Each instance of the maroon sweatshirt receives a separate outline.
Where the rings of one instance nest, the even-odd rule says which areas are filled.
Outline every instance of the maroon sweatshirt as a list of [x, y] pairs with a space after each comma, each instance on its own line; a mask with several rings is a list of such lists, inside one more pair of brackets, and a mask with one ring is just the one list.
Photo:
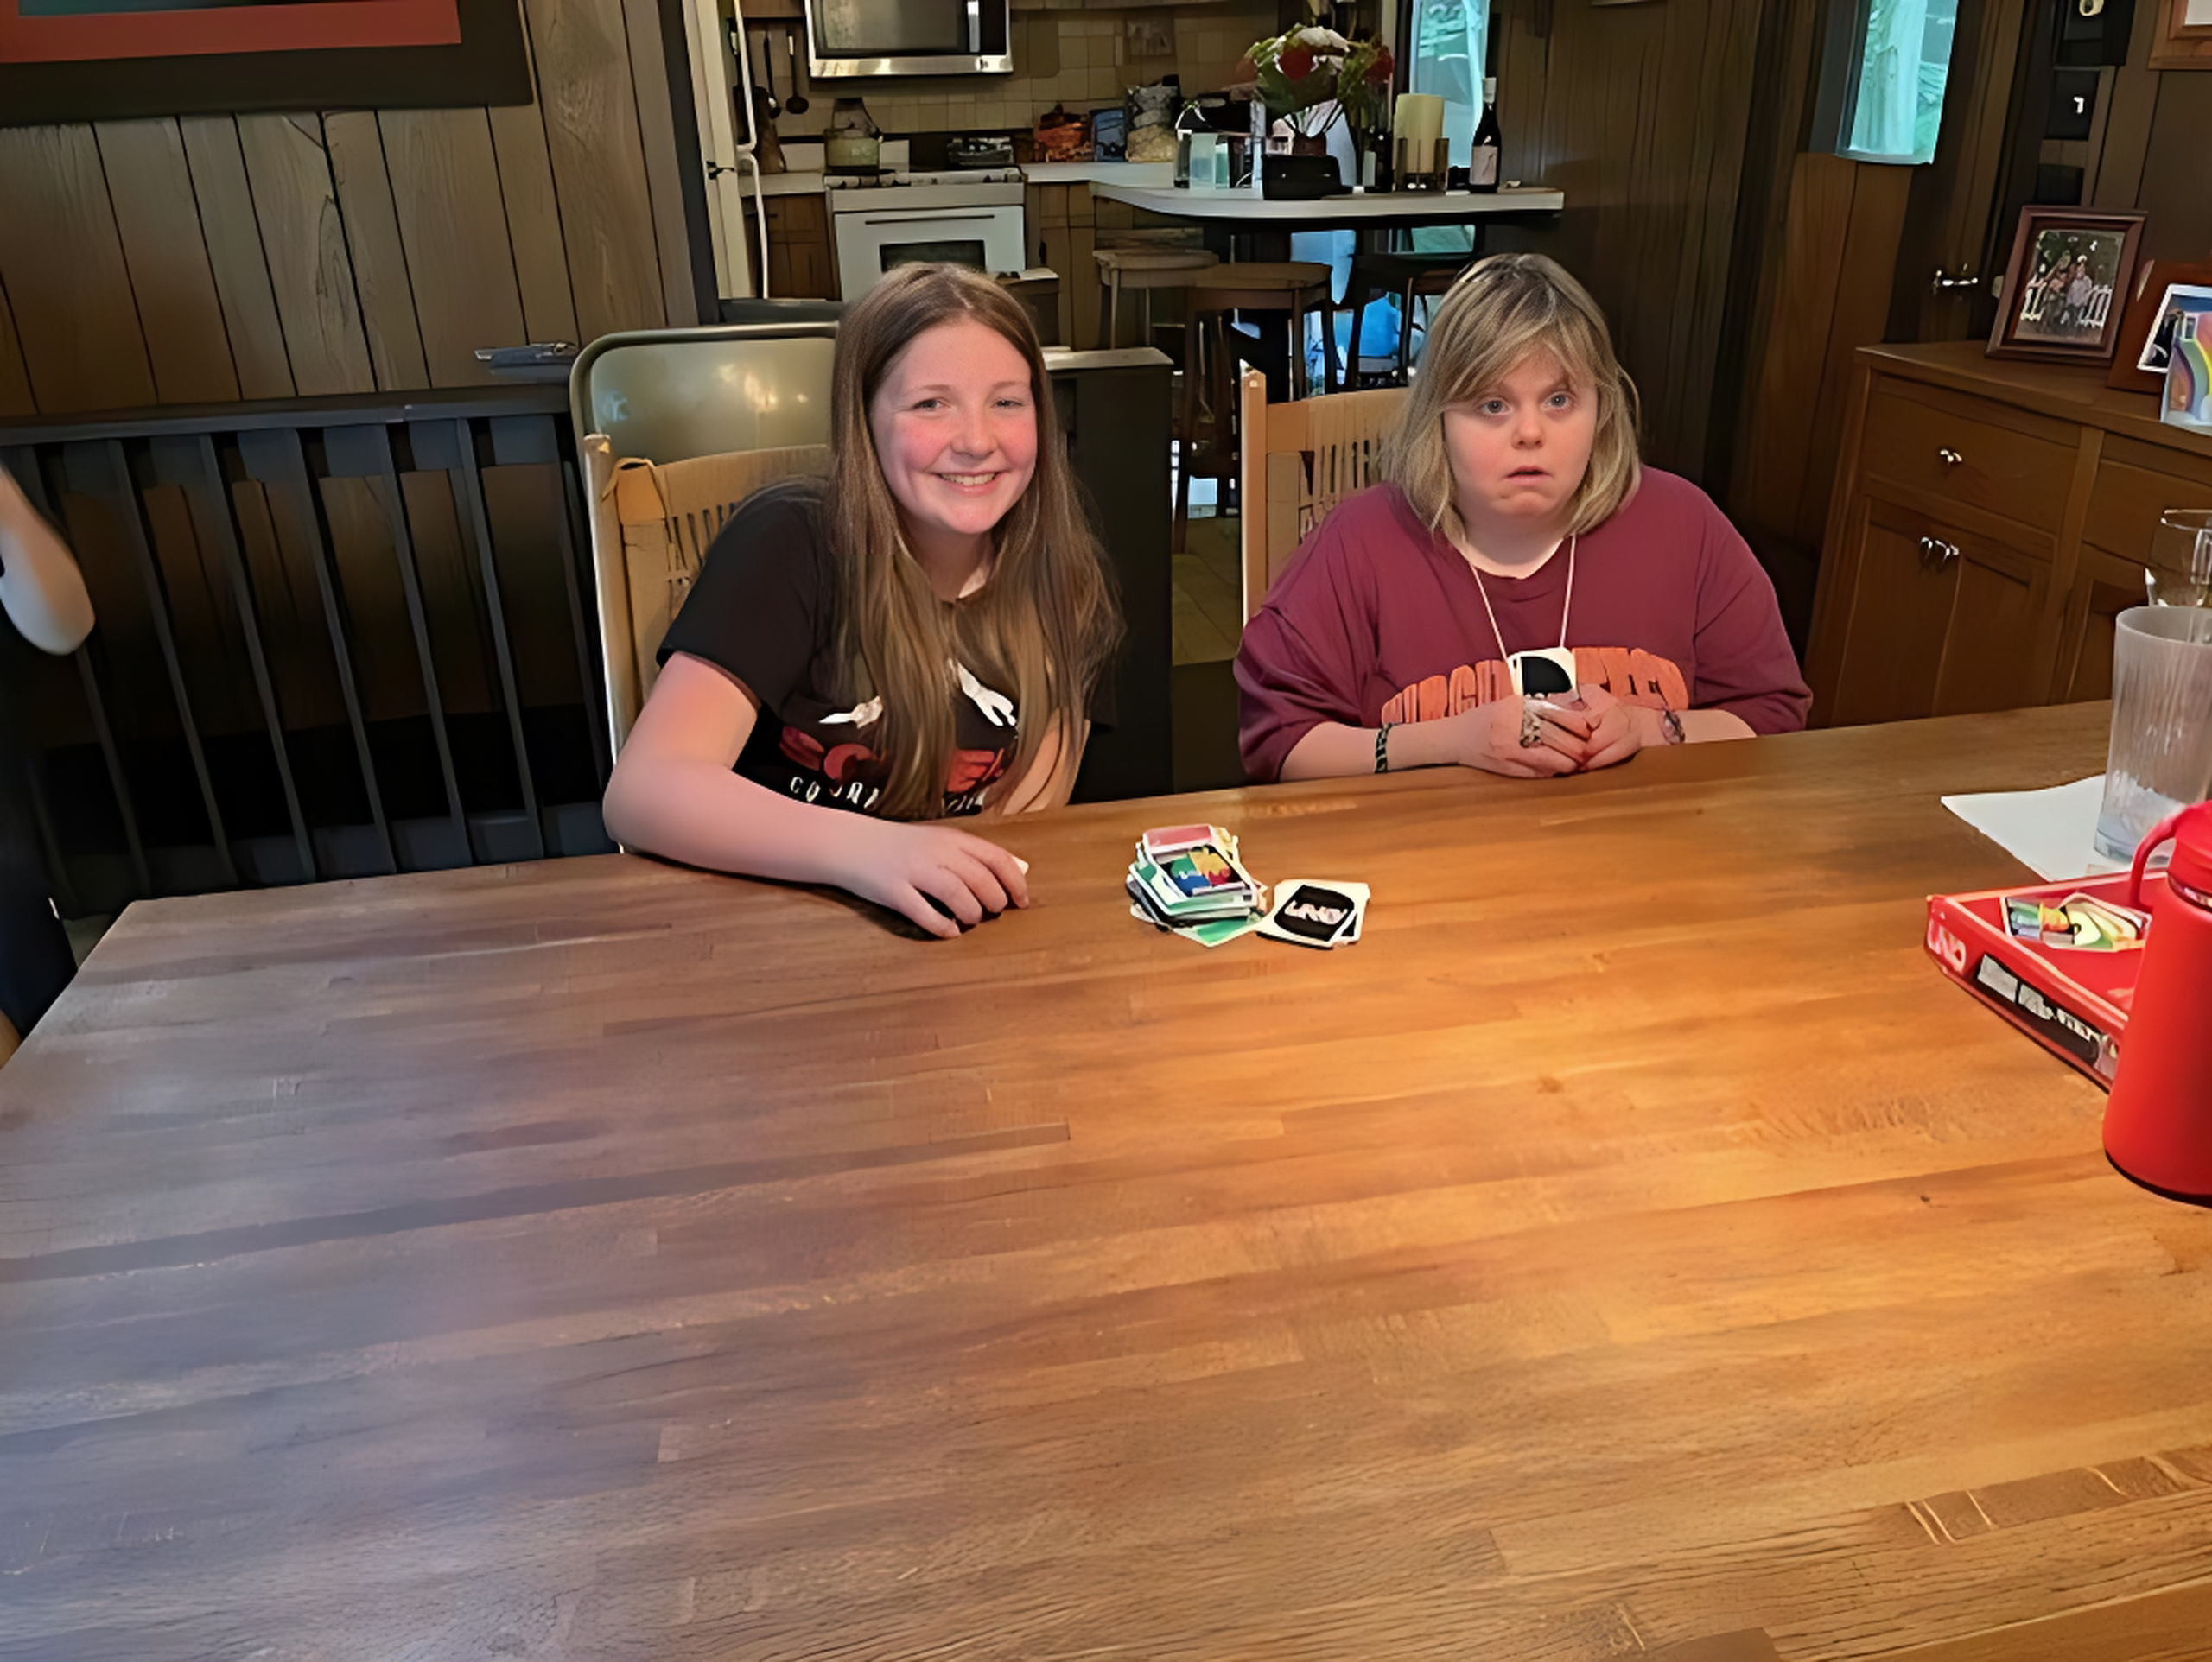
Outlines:
[[[1246, 627], [1234, 670], [1240, 688], [1240, 745], [1246, 772], [1257, 782], [1278, 779], [1285, 758], [1310, 729], [1326, 721], [1357, 727], [1433, 719], [1511, 695], [1511, 685], [1474, 571], [1446, 538], [1424, 526], [1396, 485], [1380, 485], [1344, 500], [1308, 538]], [[1708, 497], [1685, 479], [1647, 466], [1635, 493], [1608, 521], [1578, 538], [1566, 644], [1575, 650], [1579, 682], [1601, 684], [1620, 698], [1654, 707], [1728, 709], [1761, 734], [1802, 728], [1810, 704], [1768, 577], [1743, 539]], [[1482, 577], [1508, 654], [1560, 645], [1569, 562], [1565, 545], [1528, 578]]]

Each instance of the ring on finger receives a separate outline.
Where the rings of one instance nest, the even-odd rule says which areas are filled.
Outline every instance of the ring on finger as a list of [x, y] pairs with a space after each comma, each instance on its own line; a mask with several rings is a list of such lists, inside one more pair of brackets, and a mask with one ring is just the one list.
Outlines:
[[1542, 721], [1534, 710], [1524, 705], [1522, 714], [1517, 743], [1522, 748], [1533, 748], [1542, 742]]

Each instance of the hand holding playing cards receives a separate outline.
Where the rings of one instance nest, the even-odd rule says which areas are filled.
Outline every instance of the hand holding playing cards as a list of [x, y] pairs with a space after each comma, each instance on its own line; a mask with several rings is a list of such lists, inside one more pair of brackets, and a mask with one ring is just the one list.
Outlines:
[[1667, 744], [1660, 711], [1621, 701], [1603, 687], [1592, 684], [1577, 689], [1592, 720], [1587, 736], [1587, 749], [1580, 765], [1586, 771], [1613, 765], [1630, 758], [1643, 747]]
[[1582, 712], [1509, 695], [1427, 725], [1451, 730], [1452, 758], [1463, 764], [1510, 777], [1551, 777], [1574, 771], [1582, 764], [1592, 717]]
[[865, 828], [855, 857], [839, 885], [899, 913], [934, 936], [949, 939], [1012, 905], [1026, 908], [1029, 898], [1022, 866], [1014, 855], [986, 840], [950, 828], [861, 820], [854, 815], [851, 829]]

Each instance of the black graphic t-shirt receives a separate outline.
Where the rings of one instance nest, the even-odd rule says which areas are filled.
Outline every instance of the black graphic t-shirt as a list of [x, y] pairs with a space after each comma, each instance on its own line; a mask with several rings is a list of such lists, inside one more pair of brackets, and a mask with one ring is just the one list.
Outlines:
[[[741, 681], [761, 703], [760, 715], [734, 767], [741, 776], [795, 799], [863, 812], [874, 811], [889, 768], [869, 743], [881, 713], [880, 701], [858, 701], [847, 682], [836, 612], [839, 591], [821, 513], [823, 484], [804, 479], [769, 486], [749, 498], [713, 542], [688, 596], [658, 651], [660, 663], [679, 650], [715, 663]], [[988, 789], [1009, 771], [1017, 748], [1019, 714], [1011, 695], [986, 685], [964, 666], [955, 665], [956, 743], [941, 810], [946, 817], [976, 813]]]

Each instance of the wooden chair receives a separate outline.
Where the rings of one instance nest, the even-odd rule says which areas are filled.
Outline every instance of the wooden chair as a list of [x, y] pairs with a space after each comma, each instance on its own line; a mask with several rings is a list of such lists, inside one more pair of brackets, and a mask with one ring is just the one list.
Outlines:
[[690, 458], [661, 465], [639, 459], [615, 459], [605, 435], [588, 435], [582, 444], [591, 490], [591, 534], [612, 740], [618, 753], [658, 676], [656, 653], [715, 536], [748, 494], [777, 479], [827, 473], [830, 451], [822, 444]]
[[[1347, 389], [1359, 387], [1363, 375], [1383, 377], [1387, 384], [1403, 386], [1409, 377], [1414, 304], [1417, 297], [1437, 298], [1446, 293], [1478, 253], [1360, 252], [1353, 256], [1344, 306], [1353, 316], [1343, 381]], [[1398, 297], [1399, 333], [1395, 362], [1378, 371], [1363, 368], [1364, 362], [1357, 353], [1361, 329], [1368, 305], [1392, 294]]]
[[[1181, 409], [1177, 429], [1180, 447], [1171, 546], [1175, 553], [1185, 549], [1190, 479], [1205, 477], [1233, 481], [1238, 477], [1234, 353], [1228, 338], [1229, 319], [1237, 312], [1281, 318], [1287, 326], [1288, 377], [1294, 398], [1307, 390], [1304, 351], [1305, 318], [1310, 311], [1327, 316], [1331, 276], [1329, 266], [1317, 262], [1247, 263], [1236, 262], [1190, 272]], [[1334, 356], [1325, 352], [1329, 388], [1334, 390]]]
[[1338, 502], [1379, 480], [1382, 445], [1408, 395], [1402, 387], [1335, 393], [1281, 403], [1268, 403], [1264, 376], [1249, 369], [1241, 378], [1241, 554], [1243, 617], [1249, 620], [1301, 542]]

